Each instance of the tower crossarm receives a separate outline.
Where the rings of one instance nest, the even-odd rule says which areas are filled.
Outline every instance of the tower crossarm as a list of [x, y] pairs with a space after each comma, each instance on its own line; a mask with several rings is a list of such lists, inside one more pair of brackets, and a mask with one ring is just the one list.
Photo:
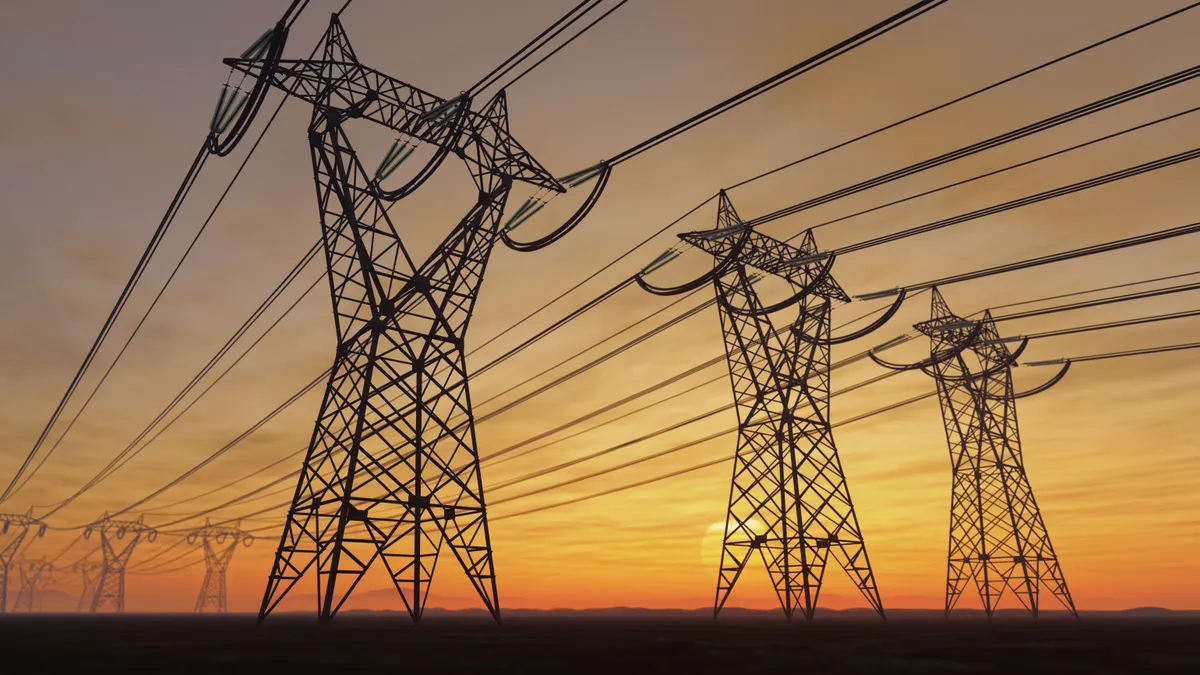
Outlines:
[[[742, 247], [737, 262], [767, 274], [783, 278], [795, 286], [806, 289], [808, 293], [849, 303], [850, 298], [835, 280], [828, 275], [828, 257], [818, 252], [809, 235], [800, 248], [752, 229]], [[746, 225], [740, 221], [709, 230], [681, 233], [680, 238], [689, 244], [712, 255], [719, 261], [734, 253]]]
[[[322, 59], [303, 60], [287, 59], [272, 61], [267, 58], [226, 58], [223, 63], [256, 79], [266, 78], [270, 85], [323, 110], [368, 120], [454, 153], [472, 166], [473, 171], [503, 176], [557, 192], [565, 192], [565, 188], [509, 134], [507, 119], [468, 109], [471, 102], [465, 95], [449, 99], [442, 98], [358, 62], [351, 49], [343, 49]], [[332, 19], [326, 43], [334, 32], [343, 35], [337, 16]]]

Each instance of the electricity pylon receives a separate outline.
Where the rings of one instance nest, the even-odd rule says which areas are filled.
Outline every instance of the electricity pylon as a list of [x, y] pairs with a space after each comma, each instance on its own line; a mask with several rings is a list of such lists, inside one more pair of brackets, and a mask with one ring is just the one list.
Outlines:
[[945, 611], [948, 616], [969, 584], [975, 584], [988, 617], [992, 615], [1006, 591], [1010, 591], [1035, 618], [1039, 614], [1039, 595], [1044, 585], [1073, 616], [1077, 613], [1025, 470], [1016, 415], [1016, 400], [1048, 389], [1064, 377], [1069, 364], [1047, 383], [1022, 393], [1014, 393], [1012, 369], [1027, 340], [1010, 350], [997, 331], [989, 311], [976, 321], [955, 316], [938, 290], [933, 290], [931, 318], [914, 326], [931, 339], [931, 357], [919, 363], [906, 365], [888, 364], [872, 354], [875, 361], [893, 369], [921, 369], [935, 379], [951, 459], [952, 479], [948, 564]]
[[104, 567], [101, 562], [88, 560], [88, 555], [67, 567], [69, 571], [80, 573], [82, 588], [77, 604], [76, 611], [81, 613], [86, 608], [90, 608], [100, 576]]
[[0, 562], [0, 614], [6, 613], [9, 581], [13, 563], [27, 539], [31, 529], [35, 531], [38, 537], [44, 536], [46, 529], [46, 523], [32, 517], [32, 509], [24, 514], [10, 514], [0, 513]]
[[[885, 615], [831, 429], [829, 414], [830, 345], [858, 337], [883, 324], [881, 320], [852, 336], [832, 338], [830, 320], [833, 303], [850, 299], [829, 273], [833, 258], [819, 254], [810, 230], [798, 248], [755, 231], [742, 222], [723, 191], [719, 198], [717, 228], [680, 235], [684, 241], [714, 256], [716, 265], [710, 275], [715, 288], [738, 419], [738, 437], [714, 608], [716, 618], [755, 550], [764, 561], [787, 618], [799, 607], [807, 619], [813, 617], [829, 555], [845, 570], [870, 606]], [[765, 305], [754, 284], [762, 274], [784, 280], [793, 291], [790, 299]], [[776, 331], [768, 315], [792, 306], [798, 307], [798, 317], [784, 330]]]
[[90, 604], [90, 612], [96, 612], [107, 607], [118, 613], [124, 612], [125, 588], [125, 574], [126, 568], [138, 544], [142, 541], [153, 542], [157, 537], [157, 530], [144, 524], [142, 515], [135, 521], [110, 519], [105, 513], [102, 519], [84, 529], [84, 538], [89, 539], [94, 530], [99, 533], [102, 558], [100, 573]]
[[198, 542], [203, 546], [206, 568], [205, 574], [194, 609], [198, 613], [209, 611], [221, 613], [227, 612], [227, 596], [226, 589], [227, 569], [235, 551], [239, 545], [250, 546], [254, 539], [250, 533], [241, 530], [239, 526], [214, 526], [206, 519], [205, 526], [191, 530], [188, 534], [186, 540], [189, 545], [194, 545]]
[[[499, 620], [496, 578], [477, 450], [464, 349], [465, 335], [489, 256], [502, 231], [499, 222], [514, 180], [559, 193], [565, 189], [509, 135], [506, 97], [503, 90], [476, 112], [466, 94], [446, 101], [359, 63], [336, 14], [323, 38], [319, 59], [228, 58], [225, 63], [312, 105], [310, 143], [335, 320], [338, 349], [265, 592], [259, 618], [265, 618], [308, 570], [316, 566], [319, 621], [330, 621], [374, 562], [381, 559], [414, 621], [420, 621], [441, 546], [446, 543], [490, 612]], [[419, 186], [449, 153], [465, 162], [479, 192], [475, 205], [422, 264], [414, 263], [388, 213], [390, 205]], [[374, 175], [365, 170], [344, 129], [344, 124], [361, 118], [437, 148], [431, 161], [407, 186], [386, 191], [379, 183], [407, 154], [393, 146]]]
[[17, 564], [20, 578], [20, 588], [15, 605], [15, 611], [33, 612], [35, 608], [38, 594], [51, 580], [47, 575], [53, 572], [54, 568], [53, 564], [44, 558], [23, 561]]

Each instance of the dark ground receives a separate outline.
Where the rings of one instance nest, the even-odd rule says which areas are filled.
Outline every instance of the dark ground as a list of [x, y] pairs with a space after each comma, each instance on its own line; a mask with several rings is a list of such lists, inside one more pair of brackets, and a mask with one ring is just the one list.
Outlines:
[[123, 616], [11, 615], [0, 618], [0, 671], [6, 675], [32, 673], [423, 673], [598, 673], [622, 675], [633, 673], [820, 673], [1200, 673], [1200, 618], [1105, 618], [1022, 620], [965, 620], [828, 618], [790, 623], [735, 617], [715, 622], [685, 617], [511, 617], [500, 628], [477, 618], [430, 616], [417, 628], [400, 615], [340, 615], [331, 626], [318, 626], [311, 617], [278, 615], [259, 627], [251, 616], [127, 615]]

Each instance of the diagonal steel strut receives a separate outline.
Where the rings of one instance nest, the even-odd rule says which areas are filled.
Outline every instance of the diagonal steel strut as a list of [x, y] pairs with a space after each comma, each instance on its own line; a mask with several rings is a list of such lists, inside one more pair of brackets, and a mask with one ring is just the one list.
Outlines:
[[[850, 300], [829, 274], [830, 260], [820, 260], [810, 231], [799, 248], [747, 229], [724, 193], [720, 194], [717, 228], [680, 235], [683, 240], [713, 255], [721, 272], [714, 279], [738, 421], [738, 436], [713, 616], [718, 615], [755, 550], [765, 564], [784, 612], [789, 619], [798, 607], [810, 620], [816, 608], [824, 570], [830, 555], [849, 575], [868, 603], [882, 616], [883, 609], [833, 437], [829, 417], [830, 316], [833, 302]], [[790, 300], [765, 307], [754, 285], [755, 277], [764, 273], [784, 280], [794, 293]], [[797, 306], [799, 315], [787, 330], [775, 331], [768, 317], [776, 307]]]

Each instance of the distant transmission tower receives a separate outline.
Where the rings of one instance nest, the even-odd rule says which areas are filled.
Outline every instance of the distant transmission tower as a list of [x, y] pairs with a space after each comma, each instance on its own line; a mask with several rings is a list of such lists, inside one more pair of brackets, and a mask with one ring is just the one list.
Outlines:
[[950, 453], [953, 477], [945, 612], [948, 616], [969, 584], [974, 583], [990, 618], [1006, 591], [1010, 591], [1035, 618], [1039, 613], [1039, 593], [1045, 586], [1073, 616], [1077, 613], [1025, 471], [1018, 429], [1015, 400], [1047, 390], [1065, 376], [1069, 363], [1047, 383], [1020, 394], [1014, 392], [1011, 370], [1027, 341], [1010, 350], [999, 335], [989, 312], [974, 321], [955, 316], [938, 290], [933, 290], [931, 318], [914, 326], [931, 339], [931, 357], [911, 366], [887, 363], [872, 354], [876, 362], [894, 369], [921, 369], [935, 379]]
[[[509, 135], [506, 97], [502, 90], [476, 113], [467, 94], [446, 101], [359, 63], [336, 14], [322, 40], [320, 59], [280, 60], [274, 49], [261, 58], [226, 59], [228, 65], [313, 106], [309, 134], [338, 342], [334, 364], [261, 606], [260, 620], [268, 615], [307, 571], [316, 566], [319, 620], [330, 621], [374, 562], [381, 559], [414, 621], [420, 621], [438, 555], [445, 543], [494, 617], [499, 618], [496, 579], [477, 450], [464, 347], [467, 328], [491, 251], [503, 232], [500, 219], [514, 180], [559, 193], [565, 189]], [[387, 212], [391, 204], [419, 187], [450, 153], [464, 160], [479, 191], [476, 204], [423, 263], [413, 262]], [[344, 129], [345, 123], [363, 119], [394, 130], [407, 140], [392, 147], [375, 173], [366, 172]], [[406, 186], [390, 191], [379, 184], [423, 141], [437, 149], [427, 165]]]
[[76, 611], [80, 612], [90, 608], [100, 576], [104, 567], [102, 563], [97, 561], [90, 561], [85, 557], [66, 568], [70, 571], [80, 573], [82, 588], [77, 604]]
[[9, 582], [13, 564], [19, 553], [31, 530], [35, 531], [37, 536], [44, 536], [46, 529], [46, 524], [32, 516], [32, 509], [24, 514], [8, 514], [0, 513], [0, 558], [0, 614], [6, 613]]
[[145, 525], [141, 516], [135, 521], [123, 521], [110, 519], [106, 514], [103, 518], [84, 530], [84, 537], [89, 539], [94, 530], [99, 533], [102, 558], [101, 569], [90, 605], [90, 612], [96, 612], [106, 608], [119, 613], [124, 612], [125, 590], [125, 570], [138, 544], [142, 541], [153, 542], [157, 537], [157, 531], [149, 526]]
[[[719, 197], [717, 228], [680, 235], [684, 241], [713, 255], [717, 262], [709, 277], [715, 286], [739, 425], [736, 451], [713, 616], [719, 614], [751, 556], [757, 551], [767, 568], [785, 614], [790, 618], [798, 607], [811, 620], [817, 605], [825, 566], [829, 555], [845, 570], [870, 606], [885, 615], [831, 430], [829, 415], [830, 345], [865, 335], [891, 317], [891, 312], [856, 334], [832, 339], [830, 321], [833, 302], [850, 300], [830, 275], [832, 258], [819, 254], [810, 230], [799, 249], [744, 226], [724, 192]], [[753, 284], [764, 274], [786, 281], [793, 295], [785, 301], [765, 305]], [[777, 333], [768, 315], [792, 306], [799, 308], [795, 322]]]
[[34, 612], [39, 593], [51, 580], [48, 575], [54, 570], [53, 564], [44, 558], [29, 560], [18, 563], [18, 567], [21, 584], [14, 611]]
[[227, 612], [227, 570], [234, 553], [239, 545], [250, 546], [254, 539], [252, 535], [241, 530], [239, 526], [213, 526], [207, 519], [205, 526], [189, 532], [186, 540], [189, 545], [194, 545], [198, 542], [203, 546], [206, 568], [205, 574], [195, 606], [194, 611], [200, 613], [208, 611], [222, 613]]

